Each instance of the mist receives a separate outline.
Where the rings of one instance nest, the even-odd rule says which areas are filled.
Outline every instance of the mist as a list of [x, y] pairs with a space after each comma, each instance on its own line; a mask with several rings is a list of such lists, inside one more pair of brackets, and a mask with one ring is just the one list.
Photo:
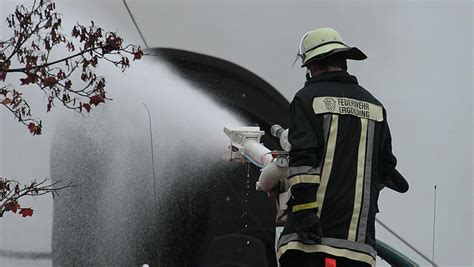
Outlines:
[[[60, 106], [56, 112], [48, 115], [44, 125], [44, 135], [37, 137], [30, 137], [26, 127], [18, 126], [3, 113], [2, 125], [9, 124], [14, 131], [2, 131], [2, 151], [12, 151], [13, 156], [2, 153], [3, 158], [2, 175], [21, 178], [20, 182], [27, 182], [30, 177], [51, 177], [49, 166], [53, 166], [49, 160], [52, 146], [63, 151], [78, 151], [78, 160], [70, 160], [65, 156], [60, 159], [66, 161], [61, 168], [66, 171], [59, 177], [52, 177], [53, 181], [61, 180], [65, 183], [72, 182], [78, 187], [64, 190], [88, 190], [92, 184], [105, 184], [99, 202], [102, 218], [108, 221], [128, 216], [124, 209], [131, 200], [140, 196], [130, 195], [126, 188], [136, 186], [135, 192], [144, 196], [143, 204], [153, 206], [156, 199], [148, 197], [154, 195], [162, 200], [177, 197], [176, 192], [182, 189], [169, 187], [181, 183], [190, 185], [201, 182], [197, 180], [168, 182], [169, 177], [181, 177], [180, 172], [200, 172], [222, 162], [222, 156], [229, 142], [223, 132], [223, 126], [241, 126], [242, 122], [182, 78], [171, 67], [161, 63], [158, 58], [149, 56], [134, 64], [125, 74], [110, 66], [102, 66], [99, 71], [107, 77], [107, 88], [111, 88], [108, 97], [113, 100], [97, 107], [90, 114], [69, 112]], [[10, 251], [51, 253], [52, 202], [50, 197], [39, 197], [22, 202], [26, 206], [31, 205], [35, 212], [32, 218], [24, 218], [7, 213], [2, 219], [2, 235], [0, 249]], [[11, 260], [7, 258], [0, 258], [3, 266], [51, 265], [51, 260]], [[87, 201], [73, 202], [68, 192], [61, 195], [54, 200], [65, 205], [70, 205], [76, 210], [87, 210], [87, 205], [97, 205]], [[102, 181], [89, 181], [90, 173], [94, 174], [93, 164], [85, 164], [92, 161], [107, 163], [106, 175], [98, 178]], [[138, 161], [146, 162], [148, 166], [144, 176], [137, 180], [130, 180], [133, 176], [131, 170]], [[102, 242], [108, 242], [108, 233], [120, 232], [126, 226], [119, 223], [114, 226], [104, 221], [103, 225], [109, 225], [103, 233]], [[150, 125], [153, 130], [155, 163], [151, 163]], [[70, 180], [68, 173], [83, 173], [83, 180]], [[86, 147], [85, 139], [99, 142], [96, 147]], [[33, 100], [33, 104], [39, 107], [44, 104], [39, 96]], [[156, 184], [152, 181], [152, 164], [156, 165]], [[110, 149], [104, 158], [93, 156], [103, 153], [103, 148]], [[31, 145], [19, 146], [17, 139]], [[31, 168], [20, 168], [21, 162], [27, 164]], [[182, 155], [184, 150], [187, 155], [192, 154], [191, 163], [189, 158]], [[82, 236], [75, 236], [74, 240], [82, 240]], [[144, 102], [150, 111], [149, 118]], [[134, 142], [146, 145], [137, 147]], [[155, 192], [149, 191], [156, 186]], [[196, 175], [195, 180], [202, 176]]]

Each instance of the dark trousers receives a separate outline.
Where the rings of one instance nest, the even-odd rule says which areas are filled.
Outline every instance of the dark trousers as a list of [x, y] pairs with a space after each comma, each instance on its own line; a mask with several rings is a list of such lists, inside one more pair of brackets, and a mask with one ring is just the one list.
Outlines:
[[285, 253], [280, 259], [280, 267], [325, 267], [325, 259], [328, 258], [335, 259], [336, 263], [336, 267], [370, 267], [369, 264], [340, 257], [337, 257], [323, 253], [305, 253], [301, 251], [291, 250]]

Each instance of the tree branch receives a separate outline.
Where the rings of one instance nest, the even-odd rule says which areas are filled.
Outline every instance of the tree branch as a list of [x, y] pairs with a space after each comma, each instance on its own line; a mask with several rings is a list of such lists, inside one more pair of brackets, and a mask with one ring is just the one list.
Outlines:
[[45, 68], [58, 63], [63, 62], [66, 60], [68, 60], [84, 54], [100, 48], [91, 48], [87, 50], [82, 50], [82, 51], [67, 57], [43, 64], [32, 67], [26, 67], [20, 68], [10, 69], [4, 72], [23, 72], [32, 70], [36, 69]]

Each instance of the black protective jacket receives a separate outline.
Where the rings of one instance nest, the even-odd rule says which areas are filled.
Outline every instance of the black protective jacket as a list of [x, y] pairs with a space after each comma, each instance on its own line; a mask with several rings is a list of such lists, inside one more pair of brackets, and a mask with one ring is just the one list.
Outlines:
[[[289, 140], [292, 146], [290, 156], [289, 180], [291, 195], [288, 205], [288, 218], [278, 244], [278, 257], [290, 250], [300, 250], [306, 252], [320, 252], [364, 262], [375, 266], [375, 215], [378, 210], [377, 203], [379, 192], [385, 181], [395, 169], [396, 159], [392, 153], [391, 138], [385, 110], [380, 102], [366, 90], [358, 84], [357, 79], [344, 71], [321, 73], [307, 81], [304, 87], [295, 96], [290, 107], [290, 117]], [[312, 235], [303, 234], [309, 229]]]

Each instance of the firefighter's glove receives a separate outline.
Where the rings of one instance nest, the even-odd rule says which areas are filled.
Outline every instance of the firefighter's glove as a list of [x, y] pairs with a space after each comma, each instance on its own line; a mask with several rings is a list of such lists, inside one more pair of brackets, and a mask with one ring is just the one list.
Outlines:
[[302, 211], [294, 212], [295, 225], [295, 229], [297, 234], [302, 238], [307, 240], [311, 240], [314, 242], [319, 244], [321, 241], [322, 233], [322, 229], [320, 224], [319, 219], [314, 211], [315, 210], [306, 210]]

